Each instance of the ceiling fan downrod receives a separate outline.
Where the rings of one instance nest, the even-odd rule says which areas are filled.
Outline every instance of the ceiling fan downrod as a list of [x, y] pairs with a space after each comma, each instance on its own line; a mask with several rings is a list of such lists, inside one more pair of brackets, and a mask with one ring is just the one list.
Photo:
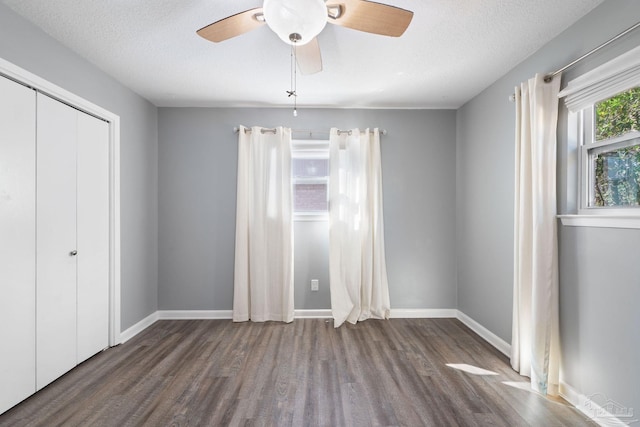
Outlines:
[[297, 55], [296, 50], [297, 44], [302, 38], [300, 34], [296, 33], [292, 33], [289, 35], [289, 39], [291, 42], [291, 65], [290, 63], [291, 71], [291, 90], [287, 91], [288, 97], [293, 97], [294, 108], [293, 111], [293, 116], [297, 118], [297, 70], [296, 66], [297, 60]]

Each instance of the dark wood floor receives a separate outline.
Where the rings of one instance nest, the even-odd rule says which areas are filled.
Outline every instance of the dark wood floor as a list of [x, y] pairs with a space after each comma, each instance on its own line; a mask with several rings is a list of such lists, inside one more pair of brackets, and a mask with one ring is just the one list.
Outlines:
[[[527, 381], [511, 370], [507, 359], [455, 319], [396, 319], [385, 321], [371, 320], [334, 329], [331, 320], [305, 319], [288, 324], [274, 323], [235, 323], [217, 320], [160, 321], [128, 342], [99, 354], [0, 417], [1, 426], [259, 426], [457, 426], [489, 425], [508, 426], [532, 425], [536, 426], [589, 425], [588, 421], [571, 406], [503, 383]], [[490, 371], [497, 375], [479, 375], [450, 367], [445, 364], [464, 364]]]

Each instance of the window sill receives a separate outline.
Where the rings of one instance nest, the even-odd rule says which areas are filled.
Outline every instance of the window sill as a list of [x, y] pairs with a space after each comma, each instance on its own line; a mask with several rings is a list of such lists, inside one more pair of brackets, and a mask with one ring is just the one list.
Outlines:
[[324, 212], [322, 213], [295, 213], [293, 217], [293, 221], [296, 222], [323, 221], [328, 223], [329, 218], [328, 213]]
[[556, 215], [562, 221], [562, 225], [567, 226], [588, 227], [611, 228], [636, 229], [640, 229], [640, 215], [625, 215], [577, 215]]

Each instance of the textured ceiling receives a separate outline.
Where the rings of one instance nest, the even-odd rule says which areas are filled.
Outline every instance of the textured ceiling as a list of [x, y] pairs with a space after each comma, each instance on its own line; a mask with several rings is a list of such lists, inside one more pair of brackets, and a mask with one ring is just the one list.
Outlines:
[[[378, 0], [389, 4], [414, 11], [414, 19], [402, 38], [390, 38], [327, 25], [318, 38], [321, 46], [324, 70], [319, 74], [298, 77], [298, 105], [324, 107], [404, 108], [458, 108], [603, 1], [601, 0]], [[266, 26], [222, 43], [211, 43], [196, 35], [196, 30], [210, 23], [238, 12], [263, 5], [261, 0], [1, 0], [8, 6], [58, 40], [157, 106], [278, 106], [291, 104], [285, 92], [290, 86], [290, 49]]]

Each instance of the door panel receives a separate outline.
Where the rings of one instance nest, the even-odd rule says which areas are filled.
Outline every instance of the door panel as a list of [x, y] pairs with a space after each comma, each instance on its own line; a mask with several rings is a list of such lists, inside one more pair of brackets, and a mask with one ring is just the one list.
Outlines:
[[82, 362], [108, 346], [109, 322], [109, 130], [108, 123], [78, 111], [78, 150], [77, 189], [78, 295], [78, 363]]
[[37, 389], [41, 389], [76, 365], [77, 328], [76, 323], [76, 257], [70, 254], [76, 249], [76, 141], [77, 117], [76, 110], [39, 93], [37, 99], [37, 215], [36, 225], [37, 255], [36, 261], [37, 289], [36, 343], [37, 347], [36, 365]]
[[35, 177], [36, 99], [35, 91], [0, 76], [0, 266], [0, 286], [2, 293], [0, 300], [0, 385], [0, 413], [4, 412], [31, 394], [35, 392], [35, 254], [35, 211], [36, 181]]

